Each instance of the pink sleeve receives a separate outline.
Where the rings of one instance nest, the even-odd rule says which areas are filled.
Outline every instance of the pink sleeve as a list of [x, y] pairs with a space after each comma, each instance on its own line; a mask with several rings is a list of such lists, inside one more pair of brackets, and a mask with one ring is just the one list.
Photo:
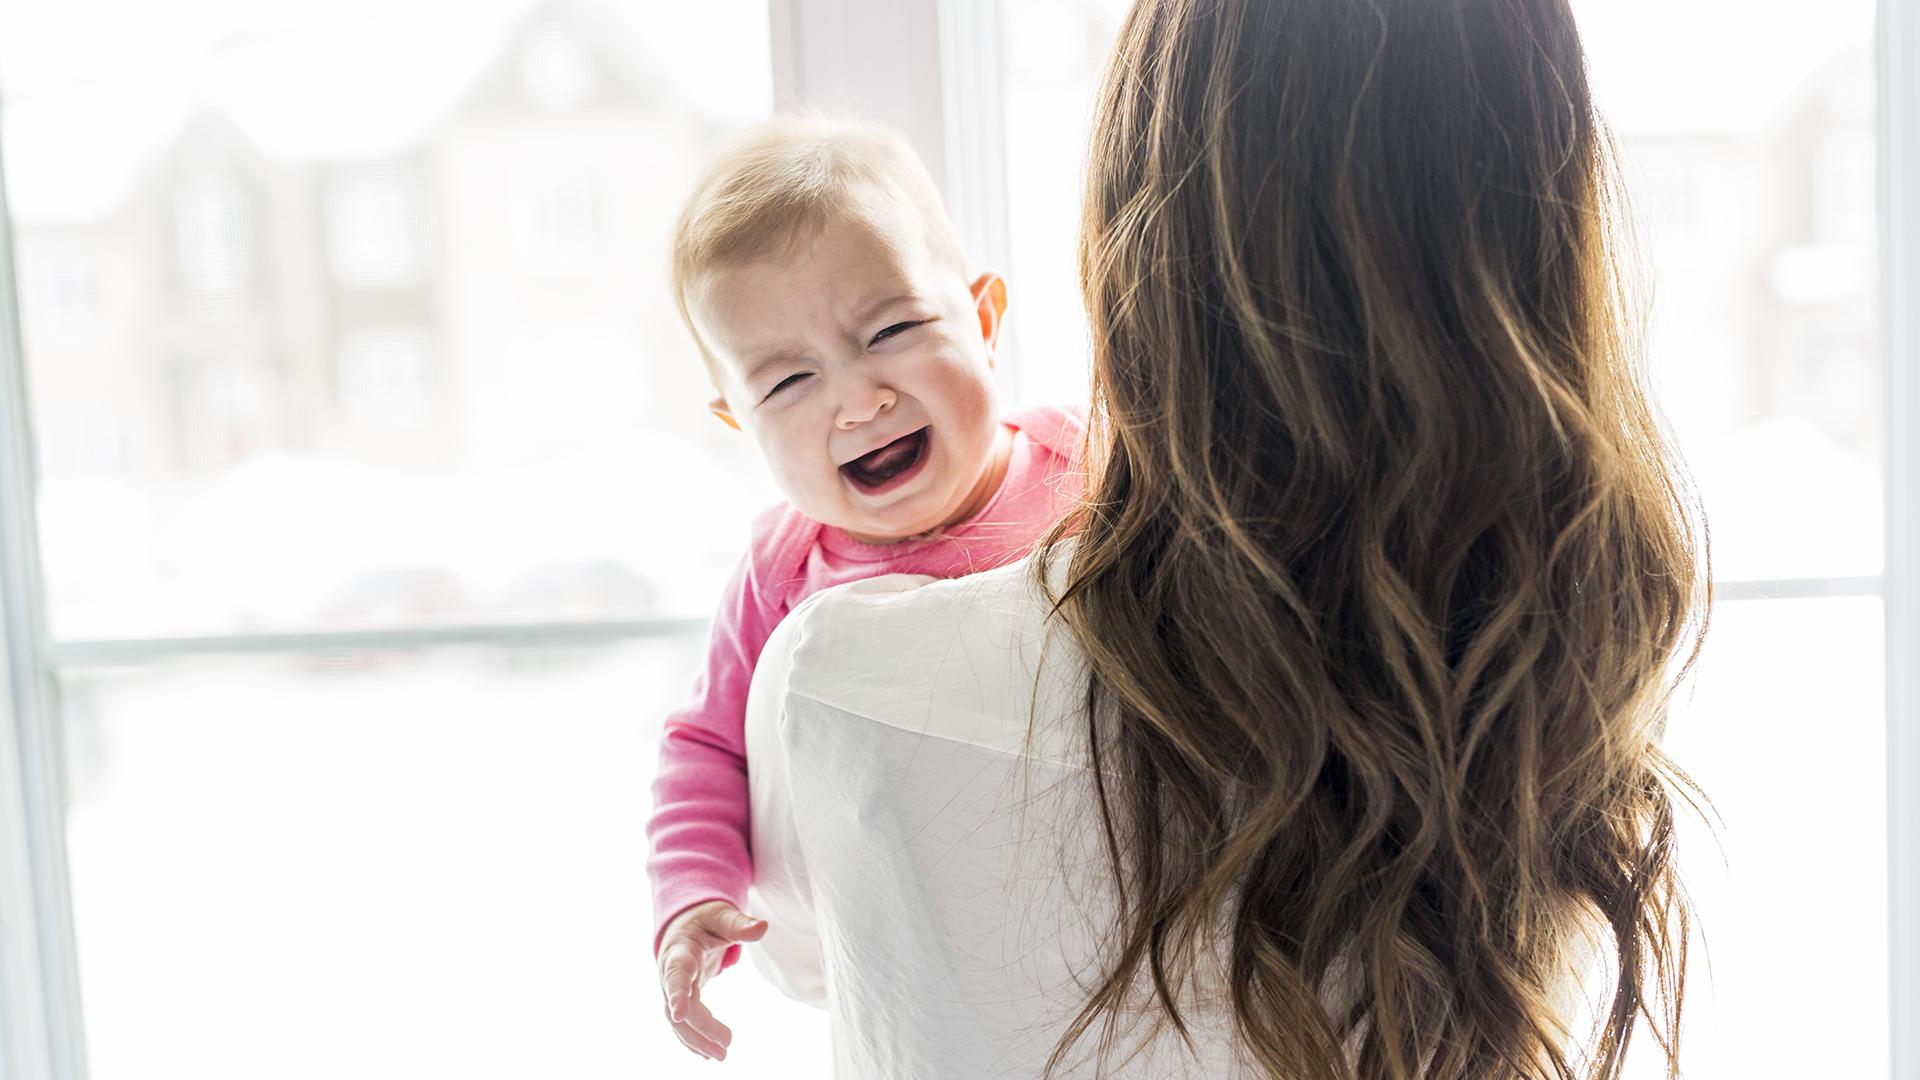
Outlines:
[[[696, 903], [719, 898], [743, 909], [752, 871], [749, 850], [749, 796], [744, 728], [746, 701], [757, 657], [783, 613], [777, 601], [765, 594], [756, 564], [757, 543], [744, 559], [726, 589], [712, 625], [706, 668], [696, 683], [692, 703], [669, 716], [663, 734], [647, 833], [651, 850], [648, 866], [653, 892], [655, 922], [654, 949], [657, 956], [663, 931], [672, 918]], [[739, 958], [737, 944], [723, 957], [723, 969]]]

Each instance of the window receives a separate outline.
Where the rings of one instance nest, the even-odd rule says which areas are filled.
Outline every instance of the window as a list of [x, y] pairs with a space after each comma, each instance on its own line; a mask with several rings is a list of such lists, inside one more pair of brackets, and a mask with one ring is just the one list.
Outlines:
[[208, 312], [231, 312], [233, 298], [247, 283], [255, 263], [251, 216], [241, 182], [230, 174], [210, 171], [187, 177], [176, 195], [176, 241], [179, 252], [179, 270], [189, 295]]
[[339, 366], [341, 411], [347, 422], [373, 426], [406, 429], [426, 420], [434, 391], [430, 370], [430, 354], [425, 333], [419, 330], [390, 329], [352, 332], [341, 345]]
[[[24, 770], [13, 759], [13, 695], [0, 694], [0, 1074], [39, 1080], [287, 1075], [612, 1077], [676, 1073], [691, 1061], [663, 1023], [653, 974], [644, 830], [658, 724], [693, 686], [710, 608], [771, 488], [750, 446], [707, 415], [701, 363], [665, 293], [665, 237], [697, 170], [716, 141], [772, 110], [768, 14], [762, 0], [223, 5], [189, 2], [162, 16], [84, 2], [48, 10], [0, 7], [0, 136], [28, 333], [1, 386], [32, 385], [33, 517], [15, 516], [27, 447], [5, 444], [4, 522], [34, 521], [45, 562], [31, 578], [0, 577], [8, 626], [45, 625], [51, 640], [23, 684], [40, 703], [20, 738], [36, 748]], [[729, 1075], [788, 1078], [795, 1055], [829, 1061], [819, 1017], [744, 971], [714, 989], [743, 1032]], [[16, 615], [28, 594], [46, 610]]]
[[[349, 647], [321, 653], [183, 657], [140, 665], [69, 669], [61, 685], [70, 784], [67, 833], [93, 1078], [302, 1076], [623, 1078], [690, 1074], [697, 1062], [667, 1034], [653, 986], [643, 827], [657, 716], [673, 705], [701, 655], [697, 636], [676, 640], [390, 649]], [[820, 1012], [788, 1001], [746, 966], [713, 984], [712, 1006], [739, 1031], [727, 1074], [768, 1080], [825, 1075], [829, 1054]]]
[[[1126, 0], [515, 0], [115, 6], [0, 6], [0, 139], [25, 351], [35, 445], [0, 442], [0, 638], [14, 681], [1, 709], [0, 849], [0, 1071], [32, 1080], [282, 1075], [629, 1076], [691, 1067], [658, 1018], [648, 938], [643, 828], [657, 720], [690, 685], [708, 608], [770, 486], [748, 445], [707, 416], [700, 364], [664, 294], [664, 237], [701, 161], [718, 139], [783, 102], [855, 108], [903, 130], [943, 182], [969, 252], [1007, 272], [1013, 296], [1006, 373], [1020, 403], [1084, 398], [1089, 354], [1073, 264], [1090, 93]], [[1670, 728], [1669, 747], [1719, 804], [1726, 857], [1696, 821], [1682, 835], [1706, 937], [1690, 987], [1689, 1073], [1744, 1078], [1889, 1075], [1889, 984], [1912, 987], [1912, 943], [1888, 938], [1888, 802], [1914, 796], [1882, 773], [1885, 709], [1912, 707], [1883, 651], [1920, 596], [1888, 588], [1887, 446], [1880, 401], [1895, 388], [1875, 247], [1894, 231], [1871, 204], [1884, 118], [1873, 90], [1874, 0], [1746, 5], [1738, 21], [1705, 0], [1576, 0], [1599, 101], [1619, 135], [1659, 286], [1653, 329], [1654, 376], [1713, 523], [1719, 602], [1706, 656]], [[781, 1078], [829, 1057], [818, 1015], [780, 999], [748, 969], [713, 984], [714, 1008], [738, 1030], [729, 1076]], [[0, 438], [25, 428], [14, 370], [0, 389]], [[1819, 948], [1781, 949], [1777, 927], [1819, 922]], [[1920, 249], [1911, 223], [1889, 244], [1901, 267]]]
[[1016, 333], [1019, 396], [1030, 402], [1084, 399], [1088, 393], [1090, 349], [1078, 286], [1076, 249], [1087, 137], [1091, 122], [1092, 93], [1127, 4], [1121, 0], [1044, 0], [1007, 6], [1005, 119], [1009, 231], [1011, 236], [1008, 327]]
[[353, 163], [340, 168], [326, 184], [327, 259], [340, 285], [359, 289], [413, 285], [422, 281], [426, 257], [422, 197], [419, 178], [413, 166], [404, 162]]

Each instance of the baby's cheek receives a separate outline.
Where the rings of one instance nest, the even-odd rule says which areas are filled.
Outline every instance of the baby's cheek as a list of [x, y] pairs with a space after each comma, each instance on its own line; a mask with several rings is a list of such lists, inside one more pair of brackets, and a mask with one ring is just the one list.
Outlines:
[[999, 410], [994, 387], [989, 376], [984, 379], [976, 380], [968, 397], [968, 420], [972, 428], [990, 443], [998, 426]]
[[761, 450], [775, 484], [789, 501], [797, 504], [810, 501], [821, 483], [818, 479], [810, 476], [807, 470], [800, 467], [799, 456], [777, 440], [766, 440], [762, 442]]
[[995, 412], [992, 373], [982, 362], [969, 357], [959, 357], [947, 368], [943, 391], [949, 409], [961, 420], [976, 426], [987, 421]]
[[786, 462], [779, 471], [777, 481], [788, 495], [790, 500], [799, 503], [813, 503], [819, 499], [826, 485], [825, 481], [818, 471], [797, 467], [791, 462]]

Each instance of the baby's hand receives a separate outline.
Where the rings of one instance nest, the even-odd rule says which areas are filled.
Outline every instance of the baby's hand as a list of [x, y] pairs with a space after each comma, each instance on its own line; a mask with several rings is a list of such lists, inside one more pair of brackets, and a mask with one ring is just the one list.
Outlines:
[[712, 1016], [700, 999], [700, 986], [719, 972], [723, 956], [734, 943], [758, 941], [769, 929], [766, 920], [750, 918], [726, 901], [714, 900], [692, 906], [674, 918], [662, 935], [659, 957], [659, 970], [667, 1016], [679, 1040], [693, 1051], [707, 1058], [724, 1060], [732, 1031]]

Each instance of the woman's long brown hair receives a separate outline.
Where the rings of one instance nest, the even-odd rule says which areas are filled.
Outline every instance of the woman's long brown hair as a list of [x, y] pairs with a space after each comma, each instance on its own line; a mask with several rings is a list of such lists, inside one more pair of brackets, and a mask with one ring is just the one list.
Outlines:
[[[1048, 1065], [1052, 1075], [1093, 1031], [1103, 1060], [1139, 994], [1184, 1036], [1183, 992], [1206, 949], [1220, 961], [1237, 1042], [1263, 1074], [1290, 1079], [1618, 1078], [1631, 1035], [1647, 1031], [1675, 1073], [1688, 924], [1674, 859], [1674, 806], [1694, 789], [1658, 746], [1671, 691], [1693, 664], [1707, 620], [1705, 521], [1651, 403], [1643, 356], [1643, 296], [1611, 139], [1590, 102], [1582, 49], [1567, 0], [1139, 0], [1124, 24], [1097, 100], [1080, 260], [1093, 341], [1095, 387], [1088, 500], [1041, 545], [1042, 569], [1071, 534], [1065, 583], [1049, 596], [1091, 663], [1087, 710], [1099, 815], [1120, 905], [1106, 965]], [[1564, 996], [1595, 957], [1609, 974], [1591, 1031], [1573, 1031]]]

